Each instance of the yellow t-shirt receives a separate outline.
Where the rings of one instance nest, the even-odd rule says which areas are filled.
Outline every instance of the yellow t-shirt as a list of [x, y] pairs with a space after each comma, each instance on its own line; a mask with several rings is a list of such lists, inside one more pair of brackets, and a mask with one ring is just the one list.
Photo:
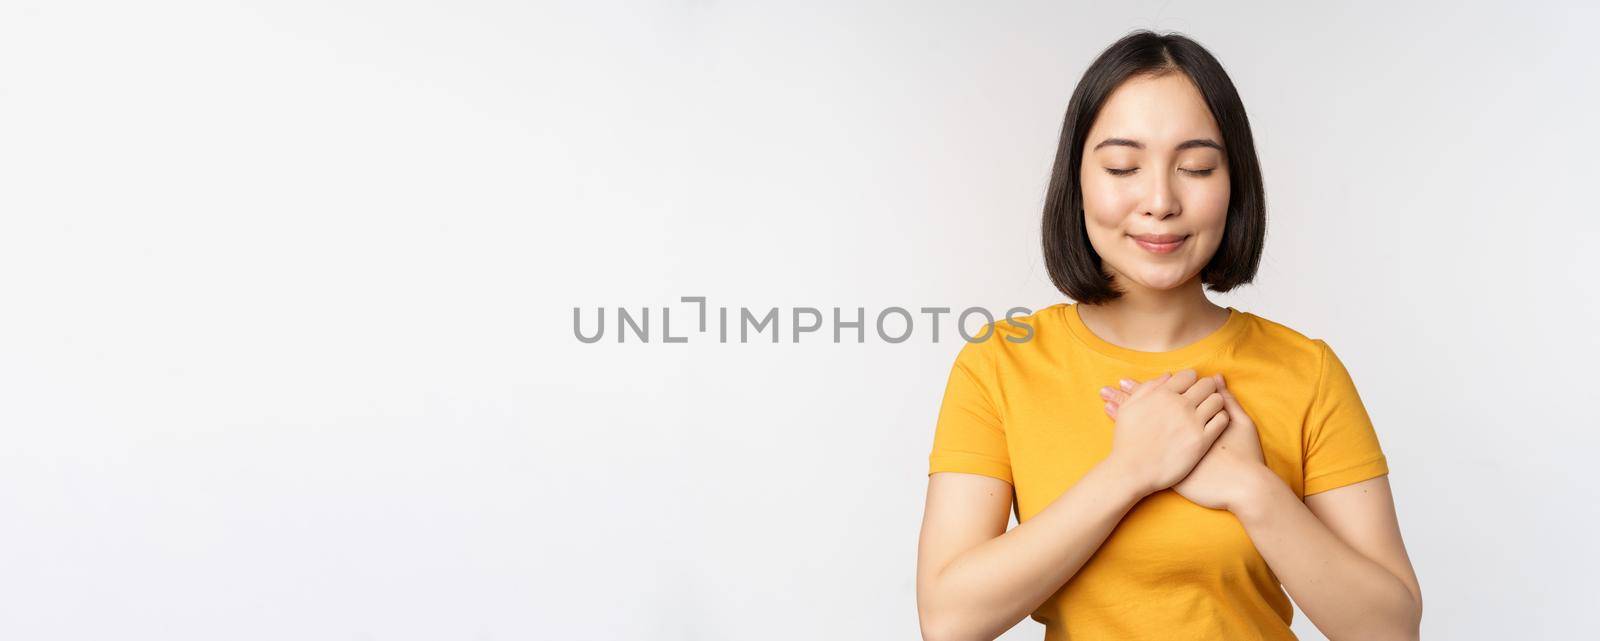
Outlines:
[[[963, 345], [953, 365], [937, 421], [929, 473], [948, 471], [988, 475], [1012, 483], [1019, 523], [1040, 512], [1111, 452], [1114, 421], [1105, 414], [1098, 389], [1124, 378], [1143, 380], [1190, 367], [1201, 376], [1223, 373], [1228, 387], [1257, 425], [1267, 466], [1301, 497], [1388, 474], [1387, 461], [1348, 371], [1323, 340], [1309, 338], [1285, 326], [1231, 307], [1226, 325], [1201, 340], [1169, 352], [1143, 352], [1120, 347], [1097, 337], [1084, 325], [1074, 303], [1058, 303], [1011, 323], [999, 320], [988, 340]], [[1132, 507], [1086, 564], [1030, 616], [1046, 626], [1045, 640], [1291, 639], [1292, 606], [1280, 583], [1232, 512], [1201, 507], [1169, 489], [1149, 495]]]

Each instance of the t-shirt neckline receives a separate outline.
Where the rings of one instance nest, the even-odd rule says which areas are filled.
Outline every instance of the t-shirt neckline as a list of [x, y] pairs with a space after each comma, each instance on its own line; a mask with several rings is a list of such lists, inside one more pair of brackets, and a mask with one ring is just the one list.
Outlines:
[[1100, 354], [1135, 365], [1159, 368], [1180, 369], [1191, 366], [1232, 343], [1240, 334], [1246, 323], [1245, 313], [1228, 305], [1229, 317], [1221, 327], [1199, 340], [1175, 349], [1161, 352], [1140, 351], [1113, 344], [1094, 334], [1083, 321], [1078, 310], [1078, 303], [1062, 303], [1060, 310], [1072, 335], [1082, 344]]

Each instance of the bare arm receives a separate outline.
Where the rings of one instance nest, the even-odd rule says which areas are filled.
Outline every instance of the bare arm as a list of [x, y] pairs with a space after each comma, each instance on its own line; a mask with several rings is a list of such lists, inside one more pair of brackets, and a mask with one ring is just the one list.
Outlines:
[[996, 638], [1027, 616], [1070, 579], [1095, 552], [1130, 508], [1147, 494], [1138, 481], [1108, 460], [1099, 464], [1037, 515], [1007, 531], [1013, 488], [1003, 480], [976, 474], [941, 472], [931, 474], [918, 554], [917, 600], [923, 638], [932, 641]]
[[1265, 472], [1247, 504], [1234, 511], [1258, 550], [1309, 619], [1332, 641], [1351, 639], [1381, 639], [1414, 640], [1419, 638], [1423, 597], [1400, 534], [1387, 475], [1299, 499], [1290, 488], [1270, 472]]

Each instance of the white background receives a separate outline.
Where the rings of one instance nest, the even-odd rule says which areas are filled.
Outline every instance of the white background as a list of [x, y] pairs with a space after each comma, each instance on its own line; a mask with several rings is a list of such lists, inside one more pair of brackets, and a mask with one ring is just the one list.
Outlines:
[[[1483, 3], [1306, 5], [1193, 3], [575, 3], [455, 2], [4, 2], [0, 20], [0, 637], [20, 639], [918, 639], [913, 564], [935, 414], [959, 341], [921, 327], [907, 343], [834, 344], [825, 332], [782, 343], [721, 344], [692, 330], [685, 295], [736, 308], [1043, 307], [1064, 300], [1044, 275], [1038, 237], [1040, 209], [1068, 95], [1095, 54], [1132, 28], [1181, 31], [1207, 45], [1232, 74], [1251, 116], [1270, 199], [1267, 253], [1255, 285], [1216, 299], [1329, 341], [1353, 373], [1388, 455], [1406, 541], [1426, 594], [1425, 636], [1438, 639], [1577, 638], [1593, 630], [1596, 522], [1597, 191], [1600, 160], [1594, 7]], [[598, 342], [574, 339], [572, 307], [672, 308], [683, 344]], [[1027, 619], [1004, 638], [1038, 639], [1043, 628]], [[1298, 612], [1296, 633], [1321, 637]]]

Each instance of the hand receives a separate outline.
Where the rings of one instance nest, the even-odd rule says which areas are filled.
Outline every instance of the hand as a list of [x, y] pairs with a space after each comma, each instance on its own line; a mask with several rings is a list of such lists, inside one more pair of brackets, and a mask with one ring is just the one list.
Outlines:
[[[1187, 476], [1172, 486], [1177, 493], [1206, 508], [1234, 510], [1246, 500], [1252, 485], [1266, 469], [1256, 426], [1227, 387], [1221, 374], [1213, 376], [1224, 403], [1224, 411], [1229, 417], [1228, 426]], [[1102, 396], [1107, 399], [1106, 412], [1115, 419], [1120, 409], [1132, 395], [1124, 390], [1137, 389], [1136, 381], [1125, 379], [1121, 382], [1122, 389], [1103, 389]]]
[[[1116, 409], [1112, 452], [1106, 461], [1131, 477], [1138, 488], [1148, 494], [1170, 487], [1187, 476], [1227, 427], [1230, 416], [1224, 411], [1224, 398], [1215, 392], [1217, 381], [1210, 377], [1198, 380], [1194, 370], [1184, 370], [1130, 387]], [[1114, 410], [1108, 402], [1107, 412]]]

